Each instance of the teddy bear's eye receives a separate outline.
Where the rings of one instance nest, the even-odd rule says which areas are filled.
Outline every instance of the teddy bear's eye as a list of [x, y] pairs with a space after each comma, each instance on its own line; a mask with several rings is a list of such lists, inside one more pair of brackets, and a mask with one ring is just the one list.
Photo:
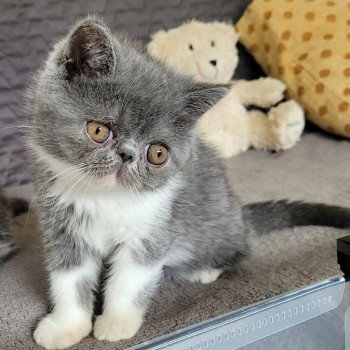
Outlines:
[[188, 45], [189, 50], [193, 51], [194, 49], [193, 45], [191, 44]]
[[214, 47], [215, 46], [215, 42], [213, 41], [211, 41], [211, 46]]

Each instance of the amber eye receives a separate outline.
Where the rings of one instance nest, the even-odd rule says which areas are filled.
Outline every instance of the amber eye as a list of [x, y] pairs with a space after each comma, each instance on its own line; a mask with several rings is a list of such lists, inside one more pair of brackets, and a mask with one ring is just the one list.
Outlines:
[[111, 132], [109, 128], [103, 124], [93, 121], [89, 121], [88, 123], [87, 121], [86, 129], [89, 136], [93, 141], [99, 143], [103, 143], [108, 140], [111, 134]]
[[167, 160], [168, 159], [169, 151], [165, 146], [158, 144], [151, 144], [148, 149], [147, 154], [147, 158], [150, 163], [154, 165], [160, 165], [164, 164]]

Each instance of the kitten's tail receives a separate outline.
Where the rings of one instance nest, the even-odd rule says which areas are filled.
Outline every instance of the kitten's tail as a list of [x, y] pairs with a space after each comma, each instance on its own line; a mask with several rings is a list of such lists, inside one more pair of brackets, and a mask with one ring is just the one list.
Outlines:
[[4, 262], [9, 258], [16, 252], [18, 248], [16, 244], [13, 236], [9, 228], [9, 220], [11, 220], [10, 216], [15, 217], [19, 215], [27, 212], [29, 208], [28, 202], [23, 199], [17, 198], [12, 198], [8, 199], [5, 199], [5, 204], [10, 215], [4, 215], [8, 217], [1, 218], [0, 227], [0, 264]]
[[300, 201], [294, 201], [290, 202], [286, 200], [280, 200], [278, 201], [271, 201], [254, 203], [243, 206], [243, 215], [245, 219], [255, 231], [259, 235], [265, 234], [270, 232], [276, 230], [298, 226], [306, 226], [310, 225], [317, 226], [323, 226], [339, 228], [350, 228], [350, 208], [316, 203], [308, 203]]

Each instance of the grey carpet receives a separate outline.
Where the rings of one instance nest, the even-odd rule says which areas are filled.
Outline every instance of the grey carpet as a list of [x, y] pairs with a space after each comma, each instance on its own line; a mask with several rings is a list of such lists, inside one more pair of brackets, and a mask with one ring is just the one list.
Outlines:
[[[237, 274], [224, 276], [211, 285], [175, 285], [168, 283], [163, 285], [151, 306], [143, 327], [134, 339], [116, 344], [100, 343], [90, 337], [71, 349], [121, 349], [153, 338], [265, 299], [321, 280], [340, 273], [336, 261], [335, 239], [350, 233], [340, 230], [315, 227], [301, 227], [271, 234], [253, 242], [253, 254], [240, 268]], [[233, 159], [227, 160], [227, 171], [233, 186], [244, 202], [282, 198], [303, 199], [350, 206], [350, 142], [328, 137], [324, 134], [312, 133], [304, 136], [301, 143], [290, 151], [274, 154], [252, 150]], [[41, 267], [41, 255], [37, 237], [35, 216], [32, 210], [27, 225], [25, 216], [19, 219], [21, 226], [15, 227], [22, 244], [22, 251], [0, 268], [0, 350], [12, 350], [37, 349], [32, 339], [32, 330], [39, 318], [47, 311], [46, 288], [45, 277]], [[16, 189], [8, 188], [11, 194], [29, 192], [21, 187]]]

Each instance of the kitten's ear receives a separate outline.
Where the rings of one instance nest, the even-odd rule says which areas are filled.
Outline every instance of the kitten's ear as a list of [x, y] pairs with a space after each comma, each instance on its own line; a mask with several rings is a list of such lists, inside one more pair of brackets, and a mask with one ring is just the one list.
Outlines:
[[223, 84], [218, 84], [196, 83], [191, 89], [188, 93], [187, 97], [186, 114], [192, 119], [196, 120], [209, 110], [213, 106], [228, 93], [229, 89], [229, 85]]
[[96, 78], [102, 76], [112, 75], [114, 71], [116, 58], [113, 46], [113, 39], [110, 31], [101, 20], [94, 17], [88, 17], [77, 24], [72, 30], [67, 39], [67, 46], [65, 50], [63, 59], [61, 63], [64, 65], [67, 80], [70, 80], [77, 76], [84, 76], [88, 78]]

